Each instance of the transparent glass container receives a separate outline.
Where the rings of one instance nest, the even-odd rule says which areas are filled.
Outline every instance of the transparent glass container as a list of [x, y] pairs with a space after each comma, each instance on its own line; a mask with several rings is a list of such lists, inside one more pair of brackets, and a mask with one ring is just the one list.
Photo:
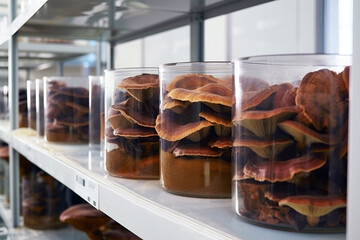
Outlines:
[[159, 99], [158, 68], [133, 68], [131, 69], [122, 69], [105, 71], [105, 117], [106, 121], [105, 130], [105, 163], [106, 169], [110, 174], [121, 177], [137, 179], [159, 179], [159, 139], [155, 129], [155, 121], [158, 114]]
[[28, 79], [26, 83], [27, 85], [27, 111], [28, 117], [27, 115], [28, 123], [28, 127], [32, 129], [36, 130], [36, 96], [35, 85], [35, 81], [29, 80]]
[[103, 85], [103, 81], [104, 83], [103, 77], [95, 76], [89, 76], [89, 145], [90, 149], [100, 149], [101, 131], [101, 103], [104, 103], [101, 100], [102, 93], [104, 90]]
[[8, 87], [9, 86], [5, 85], [0, 88], [0, 96], [1, 100], [2, 110], [0, 114], [0, 119], [9, 120], [9, 113], [8, 96]]
[[88, 144], [89, 136], [88, 132], [89, 128], [89, 101], [88, 78], [84, 77], [44, 77], [44, 94], [45, 134], [44, 139], [49, 142], [66, 143], [84, 143]]
[[348, 56], [326, 55], [275, 55], [244, 58], [234, 62], [234, 97], [232, 121], [233, 169], [233, 201], [236, 212], [242, 217], [254, 223], [267, 225], [271, 227], [302, 231], [344, 231], [346, 223], [347, 146], [348, 130], [349, 76], [349, 66], [352, 58]]
[[36, 100], [35, 98], [36, 106], [36, 132], [38, 137], [43, 137], [44, 135], [44, 96], [43, 91], [44, 87], [44, 83], [42, 79], [37, 79], [35, 80]]
[[27, 89], [25, 88], [20, 87], [19, 90], [19, 128], [27, 128], [28, 126], [28, 118], [27, 94]]
[[22, 177], [22, 201], [24, 224], [27, 227], [35, 229], [58, 229], [67, 225], [60, 221], [59, 217], [62, 211], [66, 210], [66, 205], [64, 197], [66, 187], [46, 173], [35, 167], [31, 171]]
[[160, 158], [161, 170], [161, 183], [163, 188], [172, 193], [182, 195], [198, 197], [221, 198], [231, 197], [231, 109], [232, 87], [232, 64], [228, 62], [194, 62], [190, 63], [178, 63], [161, 65], [159, 70], [160, 86], [160, 113], [156, 121], [156, 129], [161, 140]]

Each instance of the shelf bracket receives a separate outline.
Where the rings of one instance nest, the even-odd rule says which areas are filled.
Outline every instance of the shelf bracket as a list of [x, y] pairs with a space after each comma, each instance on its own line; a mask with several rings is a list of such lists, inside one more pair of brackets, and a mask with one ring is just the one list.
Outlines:
[[193, 13], [189, 16], [191, 17], [190, 24], [190, 38], [191, 57], [191, 61], [204, 61], [204, 21], [203, 14], [201, 13]]

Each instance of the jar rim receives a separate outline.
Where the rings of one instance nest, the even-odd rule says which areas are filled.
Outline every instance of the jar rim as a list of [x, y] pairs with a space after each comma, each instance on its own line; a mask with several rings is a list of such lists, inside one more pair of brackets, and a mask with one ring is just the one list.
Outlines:
[[230, 61], [190, 61], [188, 62], [178, 62], [162, 64], [158, 67], [163, 67], [180, 66], [180, 67], [183, 66], [194, 64], [202, 64], [206, 65], [213, 64], [227, 64], [231, 65], [233, 63]]
[[[234, 63], [246, 64], [259, 65], [287, 66], [324, 66], [328, 67], [335, 66], [346, 66], [352, 64], [352, 55], [332, 54], [277, 54], [273, 55], [261, 55], [251, 56], [240, 58], [234, 61]], [[289, 61], [284, 61], [286, 59]]]

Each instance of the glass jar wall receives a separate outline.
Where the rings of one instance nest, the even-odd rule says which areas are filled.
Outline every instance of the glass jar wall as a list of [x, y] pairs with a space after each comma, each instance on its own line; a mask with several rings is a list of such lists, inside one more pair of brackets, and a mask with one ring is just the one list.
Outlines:
[[27, 80], [27, 111], [28, 117], [27, 115], [28, 123], [28, 127], [35, 130], [36, 128], [36, 96], [35, 85], [35, 81]]
[[235, 62], [234, 97], [232, 123], [233, 131], [232, 152], [234, 168], [233, 185], [233, 198], [236, 211], [240, 216], [252, 222], [273, 226], [304, 231], [343, 231], [346, 223], [346, 187], [349, 87], [349, 66], [352, 58], [345, 56], [323, 55], [279, 55], [244, 58]]
[[89, 78], [89, 147], [92, 149], [99, 149], [100, 145], [101, 135], [101, 103], [103, 103], [103, 101], [101, 101], [102, 91], [104, 91], [103, 84], [103, 77], [91, 76]]
[[45, 118], [45, 140], [50, 142], [67, 143], [88, 143], [89, 113], [89, 101], [88, 78], [84, 77], [46, 77], [44, 78]]
[[159, 98], [159, 91], [158, 72], [157, 68], [135, 68], [131, 69], [122, 69], [105, 71], [105, 117], [106, 121], [105, 130], [105, 161], [106, 169], [110, 174], [121, 177], [140, 179], [159, 179], [159, 139], [155, 129], [155, 121], [158, 114]]
[[178, 63], [161, 65], [159, 71], [161, 94], [160, 113], [156, 121], [156, 128], [161, 140], [160, 160], [161, 164], [161, 183], [164, 189], [172, 193], [189, 196], [206, 197], [230, 197], [231, 193], [231, 132], [232, 64], [228, 62], [195, 62], [193, 63]]
[[37, 136], [39, 137], [43, 137], [44, 135], [44, 93], [43, 95], [44, 84], [42, 79], [37, 79], [35, 80], [36, 102], [36, 128]]

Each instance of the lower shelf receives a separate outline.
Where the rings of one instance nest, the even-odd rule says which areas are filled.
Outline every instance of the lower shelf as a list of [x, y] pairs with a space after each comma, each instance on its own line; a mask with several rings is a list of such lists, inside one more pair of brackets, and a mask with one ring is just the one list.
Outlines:
[[[274, 230], [253, 225], [243, 221], [232, 211], [230, 199], [202, 199], [177, 196], [166, 192], [161, 189], [159, 181], [132, 180], [112, 177], [108, 175], [104, 168], [103, 160], [100, 156], [98, 151], [89, 151], [86, 145], [58, 145], [46, 143], [43, 139], [19, 133], [13, 135], [11, 142], [14, 148], [34, 163], [84, 198], [86, 200], [91, 197], [90, 203], [95, 200], [99, 209], [142, 238], [149, 239], [241, 239], [245, 240], [262, 239], [266, 236], [267, 239], [285, 240], [290, 239], [294, 240], [327, 239], [339, 240], [346, 238], [345, 234], [307, 234]], [[76, 180], [79, 176], [84, 178], [94, 186], [94, 194], [86, 195], [77, 186]]]
[[24, 227], [15, 228], [11, 228], [11, 212], [9, 207], [5, 205], [5, 197], [0, 195], [0, 213], [3, 220], [8, 229], [8, 240], [35, 240], [33, 239], [40, 240], [62, 240], [66, 239], [73, 240], [73, 239], [80, 240], [89, 240], [85, 233], [75, 230], [74, 228], [68, 227], [56, 230], [36, 230]]

